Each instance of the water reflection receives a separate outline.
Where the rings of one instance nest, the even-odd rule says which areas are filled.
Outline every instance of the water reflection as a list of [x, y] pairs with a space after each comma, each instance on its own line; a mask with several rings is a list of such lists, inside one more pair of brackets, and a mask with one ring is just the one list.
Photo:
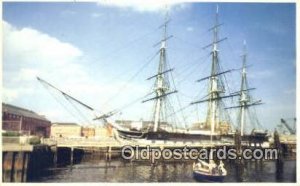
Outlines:
[[[149, 162], [127, 162], [120, 159], [116, 159], [108, 162], [98, 157], [89, 156], [82, 159], [81, 163], [70, 166], [46, 169], [41, 176], [32, 180], [28, 180], [31, 182], [195, 182], [192, 172], [192, 167], [193, 161], [175, 162], [157, 162], [153, 164]], [[274, 161], [243, 161], [237, 162], [231, 161], [224, 162], [228, 171], [228, 175], [223, 182], [295, 182], [296, 174], [296, 165], [295, 160], [291, 161], [280, 162]]]
[[236, 181], [239, 182], [243, 182], [245, 180], [244, 177], [244, 173], [245, 165], [244, 161], [238, 161], [240, 162], [236, 162], [235, 166], [236, 176]]
[[283, 177], [284, 163], [282, 160], [277, 160], [276, 163], [276, 178], [278, 182], [282, 182], [283, 181]]

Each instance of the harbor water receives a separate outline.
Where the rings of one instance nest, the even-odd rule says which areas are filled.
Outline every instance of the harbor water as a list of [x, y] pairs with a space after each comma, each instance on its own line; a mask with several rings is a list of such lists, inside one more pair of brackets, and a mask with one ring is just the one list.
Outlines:
[[[109, 161], [104, 160], [94, 156], [90, 155], [82, 157], [81, 162], [72, 165], [63, 165], [49, 168], [42, 171], [41, 174], [27, 181], [30, 182], [98, 182], [197, 182], [193, 177], [192, 170], [193, 161], [175, 162], [157, 162], [154, 164], [145, 161], [135, 162], [126, 161], [121, 159], [116, 159]], [[225, 161], [225, 166], [228, 172], [228, 174], [224, 181], [225, 182], [296, 182], [296, 160], [284, 160], [283, 164], [276, 161], [267, 160], [269, 161], [247, 161], [242, 164], [237, 164], [233, 162]]]

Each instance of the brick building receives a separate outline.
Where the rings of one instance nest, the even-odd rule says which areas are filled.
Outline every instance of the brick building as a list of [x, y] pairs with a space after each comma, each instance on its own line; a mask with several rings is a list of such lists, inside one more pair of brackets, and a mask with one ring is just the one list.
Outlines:
[[12, 131], [19, 132], [25, 134], [32, 135], [36, 135], [42, 137], [49, 137], [50, 133], [50, 130], [51, 122], [44, 117], [30, 110], [8, 104], [2, 103], [2, 129], [6, 131]]

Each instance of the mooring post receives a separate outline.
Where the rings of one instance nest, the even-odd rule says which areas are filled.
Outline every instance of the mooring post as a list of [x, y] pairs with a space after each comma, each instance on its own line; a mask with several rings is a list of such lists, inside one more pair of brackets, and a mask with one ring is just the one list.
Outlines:
[[17, 152], [13, 152], [12, 155], [11, 171], [10, 176], [10, 182], [14, 182], [14, 178], [15, 168], [15, 160]]
[[98, 147], [97, 152], [96, 156], [97, 155], [99, 155], [100, 161], [102, 157], [102, 152], [100, 147]]
[[280, 159], [281, 161], [283, 157], [282, 156], [282, 146], [280, 142], [279, 134], [278, 134], [277, 130], [275, 130], [274, 135], [274, 145], [278, 152], [278, 161]]
[[109, 161], [111, 161], [112, 152], [112, 148], [113, 147], [109, 146], [108, 151]]
[[57, 146], [54, 148], [54, 152], [53, 157], [54, 155], [53, 159], [54, 167], [57, 167], [58, 159], [58, 147]]
[[26, 182], [27, 180], [27, 174], [28, 164], [30, 156], [30, 154], [26, 152], [24, 152], [23, 156], [23, 160], [22, 175], [22, 182]]
[[74, 148], [75, 147], [71, 147], [70, 151], [71, 149], [70, 156], [70, 164], [72, 168], [73, 162]]
[[6, 182], [7, 181], [6, 177], [7, 179], [7, 173], [6, 162], [6, 158], [7, 152], [4, 152], [3, 150], [2, 155], [3, 155], [2, 158], [2, 182]]
[[26, 152], [18, 151], [16, 152], [15, 153], [14, 167], [13, 178], [13, 182], [22, 182], [22, 178], [23, 166], [24, 161], [23, 156], [23, 154]]
[[241, 145], [241, 136], [239, 131], [237, 130], [236, 129], [235, 138], [235, 147], [238, 154], [239, 156], [241, 153], [242, 148]]
[[107, 162], [108, 158], [108, 147], [107, 145], [105, 152], [105, 159]]
[[244, 181], [244, 174], [245, 162], [243, 160], [239, 160], [239, 163], [237, 164], [236, 165], [237, 181], [242, 182]]

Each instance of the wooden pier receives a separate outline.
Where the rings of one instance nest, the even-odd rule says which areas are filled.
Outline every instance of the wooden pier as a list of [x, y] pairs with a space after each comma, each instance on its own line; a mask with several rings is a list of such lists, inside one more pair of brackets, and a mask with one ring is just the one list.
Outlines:
[[2, 146], [2, 182], [26, 182], [28, 177], [36, 175], [37, 172], [51, 163], [52, 153], [47, 145], [33, 145], [25, 144], [27, 145], [19, 144], [5, 144], [5, 142]]
[[[17, 144], [4, 143], [2, 147], [3, 161], [2, 167], [3, 173], [2, 178], [3, 182], [25, 182], [29, 177], [39, 173], [39, 171], [46, 167], [53, 166], [70, 165], [71, 168], [73, 164], [80, 162], [84, 154], [89, 154], [103, 158], [108, 162], [114, 158], [121, 158], [122, 148], [125, 146], [130, 146], [134, 148], [138, 146], [139, 149], [144, 149], [148, 147], [152, 149], [161, 149], [159, 150], [167, 149], [184, 148], [207, 149], [216, 148], [216, 149], [225, 147], [229, 149], [235, 148], [239, 154], [244, 148], [269, 148], [262, 145], [263, 144], [258, 144], [257, 141], [250, 142], [246, 142], [241, 141], [241, 137], [237, 135], [233, 142], [229, 142], [221, 141], [212, 143], [209, 141], [170, 141], [162, 140], [158, 141], [140, 140], [139, 142], [131, 140], [110, 137], [94, 138], [69, 138], [43, 139], [41, 145]], [[275, 139], [272, 147], [278, 149], [280, 153], [280, 159], [284, 154], [284, 152], [291, 153], [291, 149], [296, 148], [296, 144], [289, 141], [281, 142], [278, 135], [274, 133]], [[282, 163], [281, 158], [278, 164]], [[244, 162], [236, 162], [242, 164]]]

